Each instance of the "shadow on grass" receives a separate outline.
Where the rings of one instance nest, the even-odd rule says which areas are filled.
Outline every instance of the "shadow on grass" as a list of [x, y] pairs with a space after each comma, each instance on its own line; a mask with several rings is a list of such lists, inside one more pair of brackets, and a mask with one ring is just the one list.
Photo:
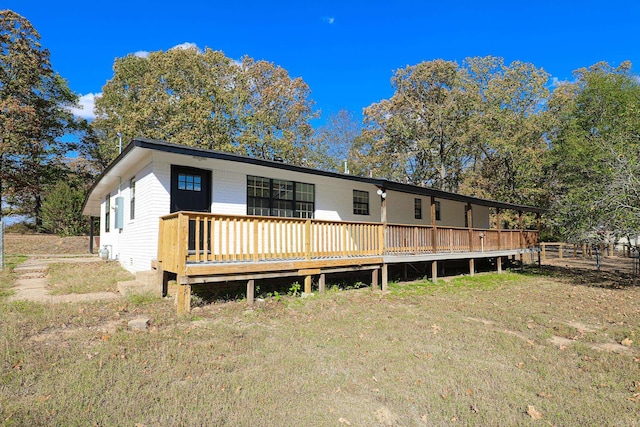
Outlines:
[[563, 266], [547, 265], [539, 266], [527, 266], [525, 275], [545, 276], [564, 281], [577, 286], [584, 286], [608, 289], [617, 289], [621, 290], [640, 285], [640, 281], [631, 274], [627, 272], [619, 270], [598, 270], [567, 265]]

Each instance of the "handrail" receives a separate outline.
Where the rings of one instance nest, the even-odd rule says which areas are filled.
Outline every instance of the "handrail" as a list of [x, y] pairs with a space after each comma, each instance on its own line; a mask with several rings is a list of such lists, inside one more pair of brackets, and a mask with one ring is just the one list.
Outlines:
[[164, 270], [183, 274], [187, 263], [212, 263], [278, 261], [321, 258], [343, 258], [390, 255], [441, 253], [481, 252], [518, 249], [538, 246], [538, 231], [504, 230], [423, 225], [387, 224], [372, 222], [340, 221], [294, 218], [256, 216], [224, 215], [194, 212], [177, 212], [160, 217], [158, 256]]

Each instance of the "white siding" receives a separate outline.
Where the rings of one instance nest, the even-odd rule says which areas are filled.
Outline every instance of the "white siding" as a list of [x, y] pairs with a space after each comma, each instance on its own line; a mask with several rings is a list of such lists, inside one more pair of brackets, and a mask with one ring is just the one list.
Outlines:
[[[149, 270], [153, 259], [157, 257], [158, 231], [159, 217], [170, 213], [171, 164], [203, 169], [212, 171], [211, 212], [221, 214], [246, 215], [246, 191], [247, 175], [290, 180], [299, 182], [315, 184], [315, 219], [375, 222], [381, 221], [381, 200], [375, 185], [342, 179], [308, 174], [269, 167], [214, 159], [206, 159], [155, 151], [127, 175], [121, 177], [120, 195], [124, 198], [124, 223], [122, 231], [115, 229], [115, 212], [111, 212], [111, 231], [106, 233], [101, 222], [101, 245], [109, 245], [111, 259], [118, 259], [125, 268], [132, 272]], [[430, 197], [387, 191], [387, 219], [389, 223], [430, 225]], [[436, 225], [464, 227], [466, 203], [437, 199], [441, 204], [441, 219]], [[367, 191], [369, 195], [369, 215], [354, 215], [353, 210], [353, 190]], [[473, 205], [474, 227], [489, 228], [489, 208]], [[136, 219], [130, 220], [130, 179], [136, 177]], [[414, 198], [422, 199], [422, 219], [414, 219]], [[115, 207], [115, 199], [118, 195], [118, 185], [111, 189], [111, 206]], [[105, 204], [103, 200], [102, 207], [102, 220], [104, 216]]]
[[169, 207], [168, 192], [159, 179], [165, 175], [162, 168], [156, 172], [156, 166], [149, 163], [135, 174], [136, 182], [136, 212], [135, 219], [130, 220], [130, 198], [131, 194], [129, 186], [130, 179], [133, 175], [126, 178], [126, 187], [122, 192], [125, 198], [125, 220], [121, 236], [123, 244], [118, 247], [120, 262], [125, 268], [133, 272], [151, 269], [151, 261], [157, 257], [158, 231], [159, 217], [168, 213]]

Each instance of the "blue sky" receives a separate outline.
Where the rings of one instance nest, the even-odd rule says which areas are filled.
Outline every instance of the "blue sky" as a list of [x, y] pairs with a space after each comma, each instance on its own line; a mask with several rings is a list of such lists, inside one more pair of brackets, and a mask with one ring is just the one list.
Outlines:
[[570, 80], [573, 70], [605, 60], [616, 66], [626, 59], [633, 61], [636, 72], [640, 66], [640, 1], [496, 1], [415, 1], [411, 0], [377, 1], [253, 1], [123, 1], [93, 2], [69, 0], [3, 0], [1, 7], [14, 10], [30, 20], [40, 33], [43, 46], [50, 49], [53, 68], [67, 79], [71, 88], [90, 105], [91, 95], [100, 93], [103, 85], [111, 78], [114, 58], [141, 51], [166, 50], [179, 44], [188, 43], [223, 51], [228, 57], [238, 59], [245, 55], [270, 61], [285, 68], [292, 77], [301, 77], [310, 86], [316, 106], [326, 116], [345, 108], [359, 117], [364, 107], [392, 95], [390, 80], [395, 69], [439, 58], [461, 62], [466, 57], [491, 55], [504, 57], [506, 61], [521, 60], [543, 68], [557, 80]]

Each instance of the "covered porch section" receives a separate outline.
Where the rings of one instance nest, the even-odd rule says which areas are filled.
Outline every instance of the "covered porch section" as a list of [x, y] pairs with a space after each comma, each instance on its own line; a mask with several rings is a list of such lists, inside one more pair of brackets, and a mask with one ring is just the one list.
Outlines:
[[[326, 274], [356, 271], [371, 271], [371, 288], [386, 290], [388, 279], [388, 265], [401, 263], [432, 262], [432, 280], [437, 279], [438, 262], [456, 259], [468, 260], [470, 274], [475, 273], [475, 260], [482, 258], [496, 258], [498, 271], [502, 270], [501, 261], [504, 256], [522, 256], [526, 252], [539, 252], [539, 230], [488, 229], [395, 224], [380, 222], [355, 222], [273, 217], [222, 215], [194, 212], [177, 212], [160, 218], [157, 266], [159, 284], [166, 290], [169, 280], [175, 276], [178, 285], [177, 308], [179, 313], [190, 311], [191, 285], [220, 283], [230, 281], [247, 281], [247, 302], [253, 303], [256, 280], [292, 276], [304, 277], [304, 291], [310, 293], [314, 276], [318, 278], [318, 290], [324, 292]], [[468, 224], [472, 224], [471, 209], [467, 209]]]

